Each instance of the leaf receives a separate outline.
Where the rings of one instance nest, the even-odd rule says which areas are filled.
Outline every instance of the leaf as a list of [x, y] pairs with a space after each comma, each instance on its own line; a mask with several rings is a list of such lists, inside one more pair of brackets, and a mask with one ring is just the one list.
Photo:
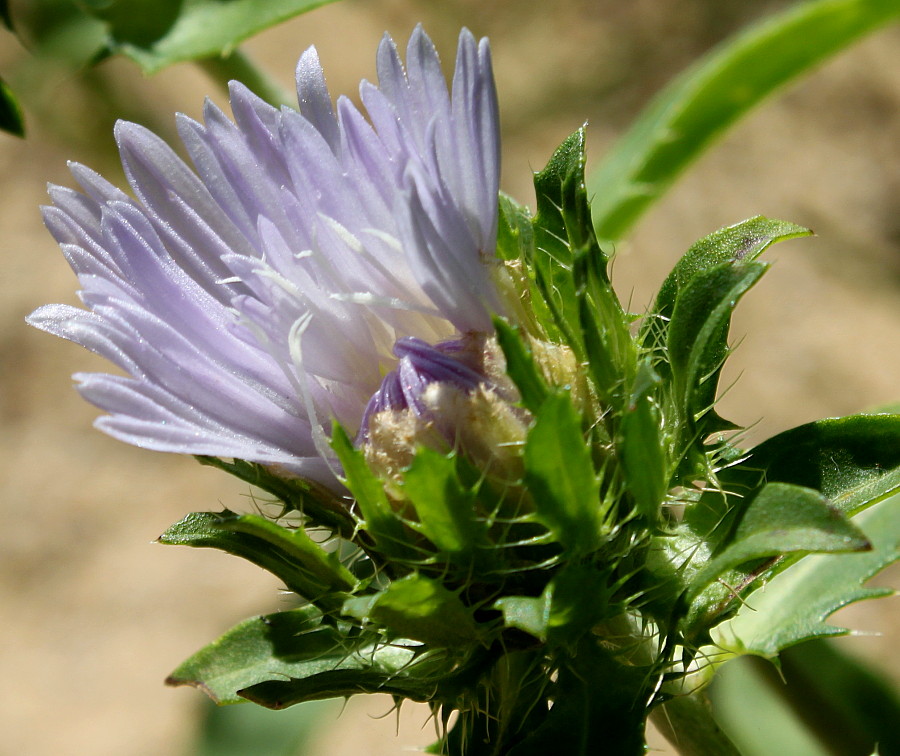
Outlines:
[[510, 756], [545, 756], [549, 754], [564, 754], [568, 756], [594, 756], [598, 754], [614, 754], [618, 756], [639, 756], [645, 753], [644, 726], [647, 711], [646, 702], [652, 694], [647, 681], [653, 677], [647, 670], [638, 666], [620, 664], [598, 645], [593, 637], [580, 642], [572, 657], [559, 665], [552, 709], [541, 724], [528, 733], [523, 741], [504, 753]]
[[651, 313], [665, 324], [671, 316], [679, 293], [699, 275], [722, 264], [732, 262], [751, 262], [773, 243], [795, 238], [811, 235], [812, 231], [788, 222], [757, 216], [716, 231], [693, 244], [677, 263], [662, 285]]
[[326, 4], [334, 0], [165, 0], [161, 3], [156, 0], [93, 0], [85, 3], [85, 10], [108, 24], [108, 46], [114, 52], [125, 54], [139, 64], [146, 74], [152, 74], [173, 63], [229, 54], [245, 39], [269, 27]]
[[372, 621], [388, 627], [399, 636], [423, 642], [432, 647], [458, 648], [480, 641], [481, 634], [472, 616], [472, 611], [465, 606], [457, 594], [450, 591], [437, 581], [422, 575], [412, 574], [391, 583], [388, 588], [372, 597], [362, 597], [350, 599], [344, 604], [344, 614], [365, 621]]
[[524, 596], [503, 596], [494, 603], [493, 608], [502, 612], [505, 626], [519, 629], [544, 642], [550, 641], [554, 645], [576, 643], [597, 624], [621, 613], [621, 605], [612, 603], [614, 590], [610, 583], [610, 575], [600, 571], [593, 565], [569, 563], [548, 582], [540, 596], [535, 598]]
[[676, 78], [652, 101], [628, 132], [615, 145], [589, 179], [594, 225], [600, 239], [619, 239], [695, 158], [719, 135], [762, 100], [793, 79], [900, 14], [900, 6], [893, 0], [819, 0], [798, 4], [751, 27], [724, 42]]
[[573, 271], [576, 254], [580, 253], [592, 256], [605, 281], [609, 281], [606, 269], [608, 258], [599, 247], [591, 225], [586, 189], [584, 185], [584, 127], [573, 134], [557, 149], [545, 168], [534, 176], [537, 207], [537, 213], [533, 219], [535, 254], [532, 262], [539, 291], [552, 314], [559, 331], [576, 353], [580, 352], [578, 302]]
[[783, 482], [818, 490], [841, 512], [850, 515], [900, 490], [900, 414], [863, 414], [815, 421], [778, 434], [754, 448], [738, 462], [717, 473], [722, 492], [706, 491], [698, 503], [689, 507], [685, 514], [685, 524], [714, 547], [728, 534], [731, 520], [766, 482]]
[[289, 530], [256, 515], [240, 515], [226, 510], [221, 513], [199, 512], [191, 513], [163, 533], [158, 542], [165, 544], [218, 549], [243, 558], [267, 570], [283, 580], [288, 589], [326, 609], [332, 609], [343, 601], [342, 594], [355, 588], [358, 581], [340, 562], [336, 553], [327, 552], [314, 542], [303, 529]]
[[310, 607], [245, 620], [183, 663], [167, 678], [166, 683], [173, 686], [190, 685], [201, 689], [217, 703], [228, 704], [251, 700], [271, 708], [279, 708], [303, 701], [350, 695], [363, 692], [393, 692], [419, 700], [434, 686], [428, 679], [421, 683], [411, 676], [417, 649], [403, 644], [386, 645], [366, 636], [349, 636], [330, 626], [319, 625], [319, 614]]
[[713, 628], [711, 634], [713, 643], [718, 649], [737, 654], [752, 654], [772, 658], [785, 648], [810, 638], [847, 634], [847, 630], [827, 624], [825, 620], [834, 612], [847, 605], [862, 600], [891, 594], [892, 590], [865, 587], [864, 582], [900, 558], [900, 498], [894, 497], [856, 517], [853, 522], [867, 533], [872, 543], [873, 551], [855, 554], [813, 555], [804, 558], [749, 595], [744, 604], [733, 618]]
[[842, 753], [871, 753], [876, 742], [884, 754], [900, 753], [900, 730], [895, 726], [900, 720], [900, 699], [895, 685], [881, 670], [843, 650], [840, 641], [826, 640], [807, 641], [790, 647], [779, 655], [778, 668], [761, 660], [754, 660], [774, 678], [782, 676], [787, 685], [777, 688], [783, 697], [815, 732], [831, 744], [834, 751]]
[[6, 83], [0, 78], [0, 129], [16, 136], [20, 137], [24, 136], [24, 123], [22, 111], [14, 95]]
[[763, 275], [768, 266], [757, 262], [721, 264], [696, 275], [678, 295], [668, 328], [667, 353], [678, 405], [684, 425], [683, 434], [690, 440], [722, 428], [722, 421], [710, 411], [715, 400], [719, 374], [728, 352], [727, 341], [731, 317], [738, 301]]
[[850, 552], [871, 550], [871, 545], [865, 535], [836, 509], [817, 491], [799, 486], [782, 483], [770, 483], [762, 488], [746, 508], [734, 534], [723, 551], [713, 559], [692, 579], [688, 601], [710, 582], [727, 570], [753, 560], [799, 552]]
[[668, 487], [669, 473], [658, 409], [655, 405], [652, 392], [661, 381], [647, 361], [639, 367], [635, 388], [621, 419], [620, 436], [617, 440], [625, 482], [635, 501], [638, 513], [652, 523], [656, 522]]
[[313, 525], [333, 530], [349, 540], [354, 535], [356, 524], [347, 507], [344, 499], [310, 481], [294, 478], [282, 478], [275, 475], [263, 465], [238, 459], [228, 461], [213, 457], [196, 456], [195, 459], [201, 464], [223, 470], [243, 481], [272, 495], [290, 511], [300, 512]]
[[253, 705], [220, 707], [213, 705], [195, 708], [198, 718], [197, 726], [191, 743], [183, 753], [193, 756], [246, 756], [250, 754], [260, 754], [264, 756], [298, 756], [307, 753], [319, 736], [337, 717], [341, 710], [342, 702], [338, 701], [309, 702], [288, 715]]
[[471, 569], [482, 548], [488, 544], [486, 523], [476, 517], [475, 496], [471, 490], [463, 486], [458, 476], [455, 456], [448, 456], [424, 447], [419, 449], [409, 468], [403, 474], [403, 491], [415, 508], [420, 531], [443, 553], [455, 564]]
[[562, 392], [550, 395], [544, 403], [527, 437], [524, 452], [525, 480], [534, 500], [535, 518], [548, 528], [553, 537], [575, 556], [587, 554], [598, 547], [602, 533], [603, 514], [599, 500], [599, 484], [593, 468], [590, 452], [582, 435], [580, 418], [573, 407], [569, 394]]
[[494, 317], [494, 324], [497, 340], [506, 361], [506, 372], [515, 384], [520, 394], [522, 405], [533, 413], [537, 413], [548, 395], [548, 388], [540, 371], [534, 361], [531, 349], [522, 336], [518, 327], [509, 325], [505, 319]]
[[632, 318], [625, 313], [606, 274], [605, 260], [591, 245], [578, 249], [574, 261], [574, 274], [581, 338], [589, 375], [592, 379], [600, 400], [616, 410], [622, 409], [637, 369], [637, 350], [630, 328]]
[[363, 453], [355, 448], [343, 428], [334, 422], [331, 444], [343, 467], [345, 478], [343, 482], [353, 494], [363, 517], [362, 527], [371, 534], [381, 553], [388, 557], [404, 559], [412, 558], [415, 554], [408, 544], [408, 536], [399, 516], [393, 509], [381, 482], [369, 469]]
[[511, 260], [528, 259], [534, 253], [532, 217], [527, 207], [520, 205], [502, 191], [499, 195], [499, 213], [497, 239], [497, 256], [503, 260]]
[[[166, 684], [174, 686], [190, 685], [201, 689], [218, 704], [240, 703], [239, 690], [262, 681], [287, 677], [310, 670], [309, 663], [334, 652], [340, 645], [340, 637], [333, 628], [320, 626], [321, 614], [311, 606], [299, 609], [248, 619], [239, 624], [181, 664], [166, 680]], [[329, 662], [322, 658], [326, 669]]]

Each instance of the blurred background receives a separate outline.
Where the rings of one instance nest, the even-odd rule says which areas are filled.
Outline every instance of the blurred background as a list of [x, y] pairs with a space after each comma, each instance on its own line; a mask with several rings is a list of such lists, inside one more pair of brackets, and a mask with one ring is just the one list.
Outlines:
[[[197, 67], [180, 63], [148, 80], [131, 61], [115, 58], [88, 72], [30, 58], [13, 35], [0, 31], [0, 71], [26, 107], [27, 140], [0, 134], [0, 244], [3, 266], [0, 284], [0, 660], [4, 684], [0, 712], [0, 754], [185, 755], [194, 752], [199, 722], [211, 706], [197, 690], [165, 688], [162, 679], [184, 658], [239, 620], [283, 605], [277, 581], [259, 569], [218, 552], [161, 547], [152, 542], [165, 528], [191, 510], [252, 508], [247, 487], [192, 460], [131, 448], [90, 428], [96, 413], [71, 387], [70, 373], [106, 369], [92, 354], [26, 327], [22, 319], [42, 302], [75, 302], [75, 280], [39, 217], [47, 181], [69, 185], [66, 160], [83, 162], [123, 185], [111, 131], [116, 116], [140, 122], [175, 142], [174, 111], [199, 117], [204, 95], [225, 106], [225, 98]], [[752, 442], [805, 421], [864, 410], [900, 400], [900, 28], [896, 25], [871, 36], [757, 110], [695, 164], [616, 251], [613, 275], [620, 297], [638, 311], [648, 304], [668, 270], [693, 241], [715, 229], [759, 213], [811, 226], [818, 237], [778, 245], [767, 255], [777, 265], [739, 307], [732, 334], [742, 341], [722, 384], [730, 387], [719, 412], [751, 429]], [[597, 160], [659, 87], [735, 29], [788, 4], [737, 0], [516, 0], [345, 0], [312, 12], [249, 40], [245, 50], [287, 87], [299, 53], [316, 44], [333, 94], [355, 95], [360, 77], [374, 78], [374, 48], [386, 28], [403, 45], [415, 23], [422, 21], [451, 66], [460, 25], [491, 38], [501, 105], [505, 191], [533, 206], [531, 175], [569, 133], [588, 120], [588, 157]], [[342, 702], [317, 704], [313, 715], [322, 722], [303, 751], [310, 756], [402, 753], [435, 740], [426, 710], [405, 705], [398, 718], [388, 698], [371, 697]], [[890, 599], [841, 611], [836, 620], [866, 633], [840, 642], [843, 649], [871, 660], [900, 683], [898, 603]], [[879, 584], [898, 584], [897, 569], [878, 578]]]

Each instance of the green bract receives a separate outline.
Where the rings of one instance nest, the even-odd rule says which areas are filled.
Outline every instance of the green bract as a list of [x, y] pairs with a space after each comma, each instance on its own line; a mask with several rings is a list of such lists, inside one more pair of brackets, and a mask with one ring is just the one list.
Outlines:
[[[757, 217], [712, 234], [690, 248], [664, 283], [651, 310], [639, 316], [624, 311], [610, 284], [606, 256], [595, 238], [584, 183], [584, 132], [579, 129], [535, 177], [536, 215], [505, 197], [500, 204], [499, 252], [530, 314], [515, 327], [497, 318], [496, 339], [527, 422], [522, 443], [505, 455], [499, 472], [463, 447], [453, 452], [422, 445], [403, 468], [377, 471], [339, 425], [331, 438], [351, 499], [342, 502], [305, 484], [280, 480], [259, 466], [210, 460], [273, 495], [292, 518], [273, 521], [254, 515], [194, 513], [162, 535], [161, 542], [218, 548], [248, 559], [279, 576], [301, 607], [244, 622], [180, 666], [169, 682], [199, 686], [221, 704], [249, 700], [274, 708], [322, 698], [377, 691], [430, 704], [443, 722], [456, 710], [460, 719], [435, 748], [465, 754], [642, 753], [647, 712], [706, 681], [717, 663], [745, 652], [770, 657], [803, 639], [842, 632], [823, 623], [836, 608], [872, 594], [861, 583], [897, 556], [899, 536], [892, 501], [851, 522], [850, 517], [900, 490], [900, 414], [874, 414], [822, 421], [788, 431], [750, 450], [738, 449], [726, 433], [735, 427], [715, 411], [718, 378], [729, 351], [728, 328], [736, 304], [769, 267], [756, 259], [770, 244], [810, 233], [790, 223]], [[303, 528], [325, 534], [314, 540]]]

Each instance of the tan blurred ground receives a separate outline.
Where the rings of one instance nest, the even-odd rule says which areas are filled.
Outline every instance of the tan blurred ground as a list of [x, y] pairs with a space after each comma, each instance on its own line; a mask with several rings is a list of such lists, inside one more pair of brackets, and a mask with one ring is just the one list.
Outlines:
[[[31, 118], [26, 142], [0, 135], [0, 219], [3, 272], [0, 278], [0, 518], [0, 668], [4, 685], [0, 707], [0, 754], [100, 756], [185, 753], [201, 702], [198, 692], [163, 688], [162, 678], [186, 656], [245, 616], [278, 608], [277, 582], [248, 565], [218, 553], [164, 548], [150, 542], [188, 510], [245, 507], [246, 488], [192, 461], [133, 449], [90, 429], [95, 412], [72, 391], [69, 374], [101, 367], [84, 351], [24, 327], [23, 317], [41, 302], [75, 302], [73, 278], [38, 217], [47, 180], [66, 184], [65, 160], [74, 159], [110, 171], [111, 126], [93, 104], [79, 105], [85, 86], [107, 87], [129, 111], [172, 133], [170, 113], [180, 109], [196, 117], [205, 93], [222, 99], [194, 68], [179, 65], [147, 81], [127, 62], [116, 62], [87, 85], [81, 77], [55, 74], [52, 86], [23, 93]], [[755, 423], [754, 440], [817, 417], [850, 413], [900, 399], [900, 33], [894, 26], [857, 46], [753, 115], [699, 162], [619, 249], [614, 275], [621, 295], [640, 310], [679, 255], [699, 236], [759, 212], [813, 226], [818, 238], [784, 244], [769, 255], [779, 263], [740, 307], [733, 333], [746, 336], [728, 373], [739, 380], [723, 402], [723, 414], [742, 423]], [[400, 40], [422, 19], [449, 61], [461, 23], [492, 38], [504, 126], [504, 189], [530, 203], [530, 168], [540, 168], [557, 142], [589, 118], [589, 154], [596, 159], [648, 96], [689, 60], [750, 16], [781, 3], [586, 0], [495, 2], [468, 0], [356, 0], [332, 5], [256, 38], [248, 47], [287, 86], [300, 51], [316, 42], [333, 92], [355, 93], [360, 76], [372, 77], [375, 44], [386, 27]], [[395, 738], [393, 721], [385, 700], [358, 700], [309, 755], [398, 754], [433, 740], [433, 728], [410, 707]], [[878, 606], [852, 609], [854, 625], [884, 637], [848, 639], [844, 646], [869, 655], [900, 681], [896, 602], [884, 601]], [[20, 52], [5, 33], [0, 44], [0, 72], [14, 83]]]

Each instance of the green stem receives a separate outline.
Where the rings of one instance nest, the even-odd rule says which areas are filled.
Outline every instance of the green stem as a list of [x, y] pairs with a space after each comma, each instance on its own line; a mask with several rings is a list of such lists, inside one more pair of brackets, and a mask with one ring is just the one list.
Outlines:
[[688, 695], [675, 697], [652, 712], [650, 718], [659, 731], [669, 740], [682, 756], [741, 756], [740, 752], [721, 729], [714, 719], [711, 705], [704, 690]]
[[238, 80], [261, 98], [274, 106], [289, 105], [296, 107], [296, 98], [272, 79], [245, 54], [238, 49], [226, 56], [217, 56], [201, 59], [195, 62], [227, 92], [228, 82], [232, 80]]

